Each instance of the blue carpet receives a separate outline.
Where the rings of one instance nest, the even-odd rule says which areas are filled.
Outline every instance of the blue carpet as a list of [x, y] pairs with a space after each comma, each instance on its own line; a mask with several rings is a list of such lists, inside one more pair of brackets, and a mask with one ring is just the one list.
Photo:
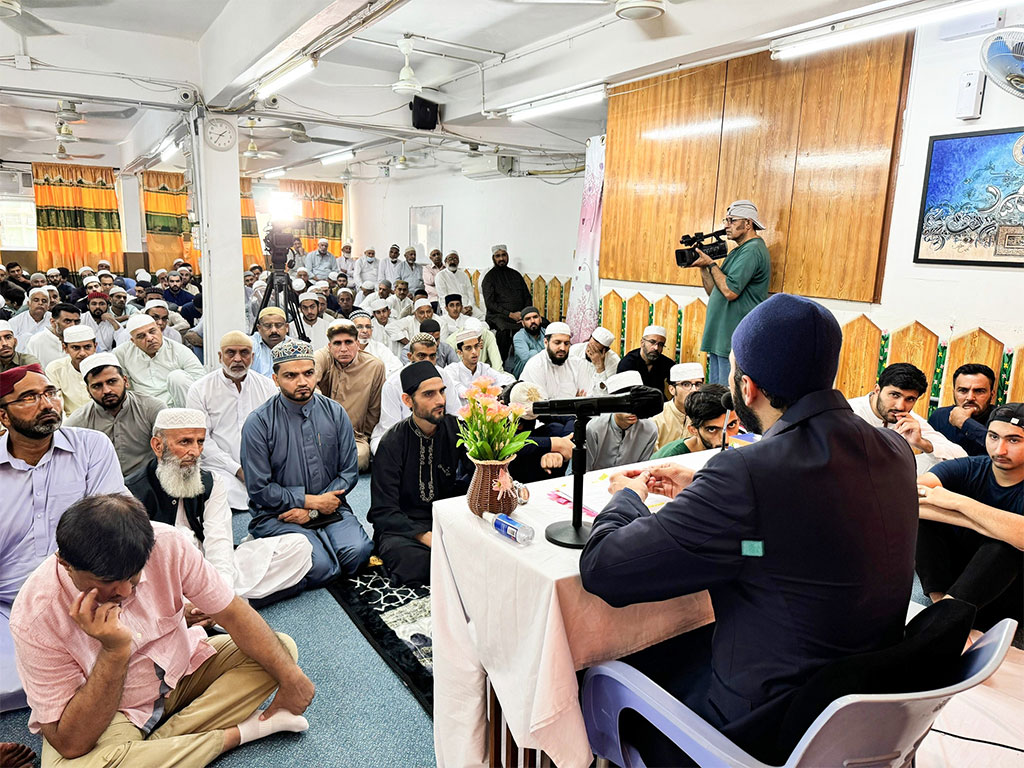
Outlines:
[[[317, 686], [316, 697], [306, 714], [311, 726], [307, 733], [278, 735], [238, 748], [214, 762], [216, 768], [282, 768], [286, 766], [321, 766], [419, 768], [434, 765], [432, 723], [415, 699], [362, 636], [327, 590], [315, 590], [263, 609], [261, 613], [275, 630], [290, 634], [298, 644], [300, 665]], [[40, 739], [27, 733], [27, 710], [0, 716], [0, 741], [19, 741], [40, 750]], [[366, 517], [369, 501], [369, 475], [363, 475], [348, 500], [369, 533]], [[234, 521], [236, 542], [245, 535], [249, 516], [236, 514]]]

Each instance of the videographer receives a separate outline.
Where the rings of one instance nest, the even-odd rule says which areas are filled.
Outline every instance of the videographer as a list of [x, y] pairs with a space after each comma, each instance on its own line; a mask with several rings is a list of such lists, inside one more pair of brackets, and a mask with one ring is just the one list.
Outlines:
[[750, 200], [737, 200], [729, 206], [724, 221], [726, 237], [738, 245], [719, 264], [698, 248], [699, 258], [689, 266], [700, 268], [703, 286], [709, 297], [701, 350], [707, 352], [709, 371], [707, 382], [728, 385], [729, 359], [732, 335], [739, 322], [755, 307], [768, 298], [770, 271], [769, 253], [764, 241], [756, 232], [766, 229], [759, 220], [757, 207]]

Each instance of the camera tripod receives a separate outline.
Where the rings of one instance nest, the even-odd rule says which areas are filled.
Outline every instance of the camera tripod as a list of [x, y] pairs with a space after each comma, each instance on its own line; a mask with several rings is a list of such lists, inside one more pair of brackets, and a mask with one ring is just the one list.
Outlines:
[[282, 269], [273, 268], [273, 273], [267, 282], [267, 286], [256, 315], [251, 333], [256, 333], [259, 320], [259, 314], [269, 306], [278, 306], [285, 312], [286, 321], [294, 324], [297, 339], [307, 342], [311, 341], [302, 326], [301, 320], [302, 316], [299, 308], [298, 297], [291, 285], [289, 275]]

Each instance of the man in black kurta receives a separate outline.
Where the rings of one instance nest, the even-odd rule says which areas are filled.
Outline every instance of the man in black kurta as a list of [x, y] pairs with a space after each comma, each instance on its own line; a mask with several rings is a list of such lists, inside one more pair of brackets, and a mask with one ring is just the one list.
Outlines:
[[416, 362], [401, 371], [402, 399], [413, 414], [394, 426], [382, 437], [372, 464], [371, 501], [368, 518], [374, 529], [374, 543], [393, 581], [399, 585], [415, 586], [429, 583], [433, 501], [466, 493], [472, 469], [464, 448], [457, 446], [459, 420], [446, 412], [445, 383], [437, 369], [430, 362]]
[[521, 273], [508, 266], [509, 259], [507, 248], [503, 243], [492, 246], [492, 260], [494, 265], [483, 278], [482, 289], [486, 310], [486, 321], [494, 331], [502, 360], [508, 358], [512, 343], [512, 337], [521, 327], [521, 309], [532, 304], [532, 296]]

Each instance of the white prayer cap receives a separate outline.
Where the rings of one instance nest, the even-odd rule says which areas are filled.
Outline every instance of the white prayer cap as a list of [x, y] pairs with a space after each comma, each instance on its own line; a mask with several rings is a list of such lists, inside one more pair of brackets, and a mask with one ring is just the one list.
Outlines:
[[159, 411], [153, 425], [154, 432], [159, 431], [179, 429], [207, 429], [205, 413], [197, 409], [185, 408], [166, 408]]
[[420, 298], [415, 301], [413, 307], [413, 311], [414, 311], [422, 307], [431, 307], [431, 303], [426, 299]]
[[606, 347], [610, 347], [614, 341], [613, 333], [608, 329], [599, 326], [592, 331], [591, 338]]
[[350, 296], [354, 296], [354, 292], [349, 288], [347, 287], [343, 287], [338, 290], [338, 293], [339, 297], [342, 293], [346, 293], [350, 295]]
[[313, 283], [313, 289], [329, 289], [329, 281], [320, 280]]
[[571, 330], [567, 323], [561, 322], [552, 322], [547, 327], [544, 335], [549, 336], [557, 334], [562, 334], [571, 336]]
[[174, 267], [176, 267], [184, 263], [184, 259], [179, 257], [173, 260], [172, 265]]
[[607, 379], [606, 385], [609, 392], [615, 393], [634, 386], [642, 386], [643, 382], [639, 371], [633, 370], [627, 370], [613, 375]]
[[59, 269], [55, 268], [48, 268], [45, 274], [48, 276], [60, 275], [60, 273]]
[[5, 320], [0, 320], [0, 332], [8, 332], [13, 333], [13, 330], [9, 322]]
[[94, 275], [90, 275], [85, 277], [83, 281], [83, 286], [89, 285], [93, 283], [99, 284], [99, 278]]
[[464, 329], [481, 331], [481, 335], [485, 327], [484, 323], [480, 320], [475, 318], [470, 317], [465, 320]]
[[99, 265], [106, 264], [108, 267], [112, 265], [111, 264], [110, 260], [103, 258], [104, 259], [99, 259], [97, 263]]
[[705, 378], [705, 372], [703, 367], [700, 363], [694, 362], [674, 364], [669, 373], [668, 381], [674, 384], [678, 382], [696, 380]]
[[374, 281], [367, 280], [362, 283], [360, 287], [363, 290], [372, 290], [377, 287]]
[[297, 292], [305, 291], [306, 285], [304, 281], [297, 278], [292, 281], [292, 289]]
[[31, 289], [28, 294], [29, 298], [38, 295], [48, 296], [48, 290], [44, 287], [38, 286]]
[[447, 256], [454, 255], [459, 256], [458, 252], [456, 250], [452, 249], [447, 252]]
[[138, 313], [131, 316], [127, 321], [125, 325], [126, 330], [130, 335], [139, 329], [155, 323], [154, 319], [146, 313]]
[[136, 269], [134, 274], [137, 276], [143, 273], [145, 273], [148, 271], [144, 268], [140, 268]]
[[547, 399], [547, 396], [541, 386], [531, 382], [521, 381], [514, 385], [509, 394], [509, 402], [522, 404], [531, 403]]
[[87, 265], [80, 268], [79, 268], [78, 272], [81, 276], [82, 275], [86, 272], [94, 272], [93, 268]]
[[147, 271], [143, 269], [137, 271], [135, 276], [137, 281], [150, 282], [153, 276]]
[[121, 368], [121, 364], [119, 360], [113, 353], [107, 352], [93, 354], [87, 357], [82, 360], [79, 365], [79, 370], [83, 378], [86, 379], [91, 371], [110, 366]]
[[310, 291], [302, 293], [298, 298], [299, 305], [306, 301], [312, 301], [316, 302], [319, 301], [319, 295]]
[[167, 274], [167, 270], [163, 268], [161, 268], [156, 271], [155, 275], [159, 278], [159, 277]]
[[481, 331], [477, 329], [468, 328], [468, 327], [456, 334], [455, 340], [457, 344], [474, 339], [477, 339], [481, 337]]
[[404, 250], [403, 255], [405, 255], [409, 253], [410, 252], [415, 252], [416, 248], [416, 247], [412, 245], [408, 245]]
[[113, 273], [108, 270], [104, 269], [97, 271], [97, 277], [105, 275], [113, 277]]
[[336, 271], [332, 271], [328, 273], [328, 280], [331, 281], [336, 281], [339, 275], [340, 274]]
[[93, 328], [87, 325], [81, 324], [66, 327], [63, 332], [63, 341], [66, 343], [76, 343], [89, 340], [94, 340], [96, 337]]
[[309, 275], [309, 269], [303, 266], [299, 266], [301, 267], [296, 268], [296, 274], [300, 272], [304, 272]]
[[502, 251], [507, 253], [507, 245], [503, 244], [496, 244], [491, 246], [491, 250], [492, 256], [498, 252]]
[[667, 333], [664, 327], [656, 325], [648, 325], [643, 332], [642, 337], [653, 336], [660, 336], [663, 338], [667, 339]]
[[329, 244], [329, 243], [328, 239], [324, 238], [320, 238], [319, 240], [318, 238], [318, 245], [325, 245]]
[[375, 248], [372, 246], [370, 246], [365, 249], [364, 250], [364, 254], [368, 252], [374, 252], [375, 254]]
[[126, 289], [120, 286], [116, 285], [111, 288], [108, 295], [112, 296], [116, 294], [123, 294], [127, 295]]
[[370, 304], [370, 311], [375, 312], [380, 311], [386, 309], [390, 310], [390, 306], [387, 301], [383, 299], [378, 298]]
[[157, 308], [161, 308], [169, 311], [169, 307], [166, 301], [162, 300], [155, 299], [146, 302], [143, 311], [147, 312], [151, 309]]

